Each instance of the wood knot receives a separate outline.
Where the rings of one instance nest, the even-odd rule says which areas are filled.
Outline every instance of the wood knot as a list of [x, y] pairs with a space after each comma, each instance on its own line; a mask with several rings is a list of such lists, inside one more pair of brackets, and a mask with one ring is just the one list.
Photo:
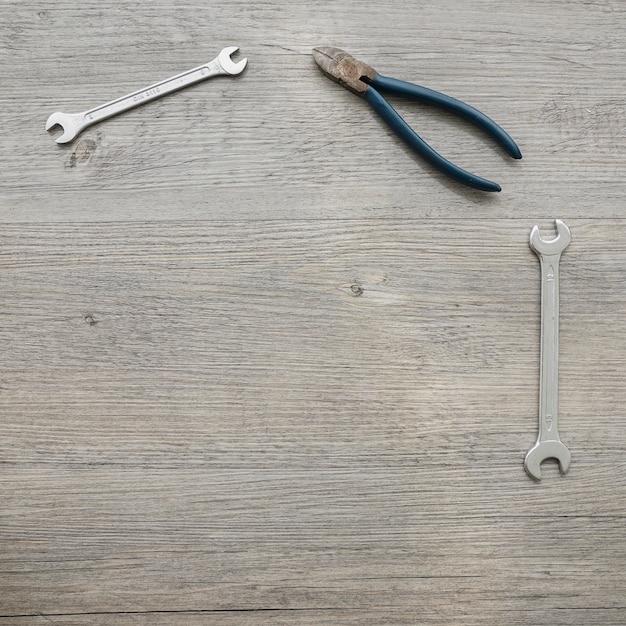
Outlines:
[[69, 158], [68, 163], [69, 168], [75, 168], [77, 164], [85, 162], [89, 160], [97, 148], [97, 143], [92, 139], [84, 139], [79, 141]]
[[87, 324], [91, 326], [95, 326], [99, 321], [100, 320], [97, 320], [93, 314], [89, 314], [85, 315], [84, 320]]

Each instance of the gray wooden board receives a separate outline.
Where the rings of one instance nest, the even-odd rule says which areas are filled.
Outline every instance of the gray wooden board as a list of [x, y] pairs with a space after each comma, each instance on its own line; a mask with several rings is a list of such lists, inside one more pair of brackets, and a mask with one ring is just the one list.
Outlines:
[[[436, 3], [244, 2], [41, 3], [0, 1], [3, 148], [0, 172], [0, 346], [0, 624], [18, 625], [371, 624], [617, 625], [626, 623], [626, 412], [626, 280], [624, 51], [626, 6], [618, 0], [526, 3], [446, 0]], [[388, 75], [415, 81], [466, 100], [497, 119], [520, 143], [525, 159], [511, 162], [479, 132], [447, 114], [393, 100], [406, 119], [447, 157], [502, 184], [504, 192], [489, 196], [447, 181], [404, 148], [362, 101], [320, 75], [309, 54], [321, 42], [345, 47]], [[539, 364], [539, 265], [527, 242], [535, 222], [549, 238], [554, 217], [565, 219], [574, 237], [561, 262], [560, 431], [574, 458], [567, 477], [548, 461], [540, 485], [525, 476], [522, 458], [536, 438]], [[250, 66], [241, 77], [211, 80], [92, 127], [64, 147], [42, 128], [52, 111], [78, 112], [209, 60], [225, 45], [239, 45]]]

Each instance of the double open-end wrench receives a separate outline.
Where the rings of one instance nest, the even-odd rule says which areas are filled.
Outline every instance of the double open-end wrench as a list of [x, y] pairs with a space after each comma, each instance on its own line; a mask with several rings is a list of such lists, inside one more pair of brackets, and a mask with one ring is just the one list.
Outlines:
[[85, 128], [112, 116], [148, 102], [185, 87], [206, 79], [219, 75], [237, 75], [244, 71], [248, 59], [243, 59], [238, 62], [234, 62], [231, 57], [239, 48], [234, 46], [224, 48], [214, 60], [210, 62], [144, 88], [138, 90], [130, 94], [81, 113], [71, 114], [56, 112], [49, 117], [46, 123], [46, 130], [50, 130], [55, 126], [61, 126], [63, 133], [56, 139], [56, 143], [66, 143], [71, 141]]
[[529, 244], [540, 260], [541, 272], [541, 355], [540, 376], [539, 431], [537, 442], [528, 452], [525, 458], [524, 467], [528, 474], [537, 481], [541, 480], [540, 464], [546, 459], [554, 458], [559, 462], [561, 473], [565, 474], [569, 468], [571, 460], [570, 450], [560, 441], [558, 430], [558, 347], [559, 325], [559, 264], [561, 254], [570, 243], [571, 237], [569, 228], [561, 220], [555, 219], [557, 238], [546, 241], [541, 238], [538, 226], [534, 226], [530, 234]]

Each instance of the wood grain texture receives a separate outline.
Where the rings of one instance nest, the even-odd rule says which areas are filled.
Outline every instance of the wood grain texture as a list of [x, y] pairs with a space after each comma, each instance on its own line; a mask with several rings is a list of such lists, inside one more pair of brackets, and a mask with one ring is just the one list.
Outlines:
[[[618, 0], [536, 3], [443, 0], [435, 4], [345, 0], [300, 6], [285, 2], [201, 2], [51, 3], [0, 1], [0, 63], [9, 88], [0, 93], [5, 139], [0, 184], [0, 623], [7, 626], [256, 625], [621, 625], [626, 623], [626, 381], [626, 244], [623, 80], [626, 6]], [[451, 159], [503, 184], [504, 192], [491, 197], [448, 182], [409, 154], [359, 100], [321, 76], [310, 58], [310, 48], [323, 42], [343, 46], [389, 75], [420, 82], [464, 99], [493, 116], [521, 143], [524, 161], [510, 162], [480, 134], [450, 116], [394, 101], [410, 123]], [[560, 431], [574, 458], [566, 478], [549, 462], [539, 485], [524, 475], [522, 459], [536, 438], [539, 367], [539, 264], [527, 245], [530, 228], [537, 222], [548, 237], [554, 217], [565, 219], [574, 237], [561, 262]], [[251, 62], [245, 75], [209, 81], [88, 129], [73, 143], [60, 148], [42, 128], [50, 111], [80, 111], [208, 60], [224, 45], [238, 45]]]

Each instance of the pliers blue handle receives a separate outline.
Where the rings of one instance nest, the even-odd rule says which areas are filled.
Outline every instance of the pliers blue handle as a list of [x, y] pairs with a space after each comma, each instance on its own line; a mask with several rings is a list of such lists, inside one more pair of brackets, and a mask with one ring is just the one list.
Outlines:
[[327, 47], [314, 48], [313, 55], [315, 60], [325, 74], [354, 93], [363, 97], [398, 136], [404, 141], [419, 155], [441, 172], [459, 182], [479, 190], [493, 192], [500, 191], [501, 187], [496, 183], [471, 173], [457, 166], [439, 154], [422, 139], [384, 98], [380, 92], [406, 97], [437, 106], [460, 115], [484, 130], [513, 158], [521, 159], [522, 155], [518, 146], [508, 133], [487, 116], [468, 104], [436, 91], [412, 83], [380, 75], [370, 66], [356, 59], [347, 53], [337, 48]]

